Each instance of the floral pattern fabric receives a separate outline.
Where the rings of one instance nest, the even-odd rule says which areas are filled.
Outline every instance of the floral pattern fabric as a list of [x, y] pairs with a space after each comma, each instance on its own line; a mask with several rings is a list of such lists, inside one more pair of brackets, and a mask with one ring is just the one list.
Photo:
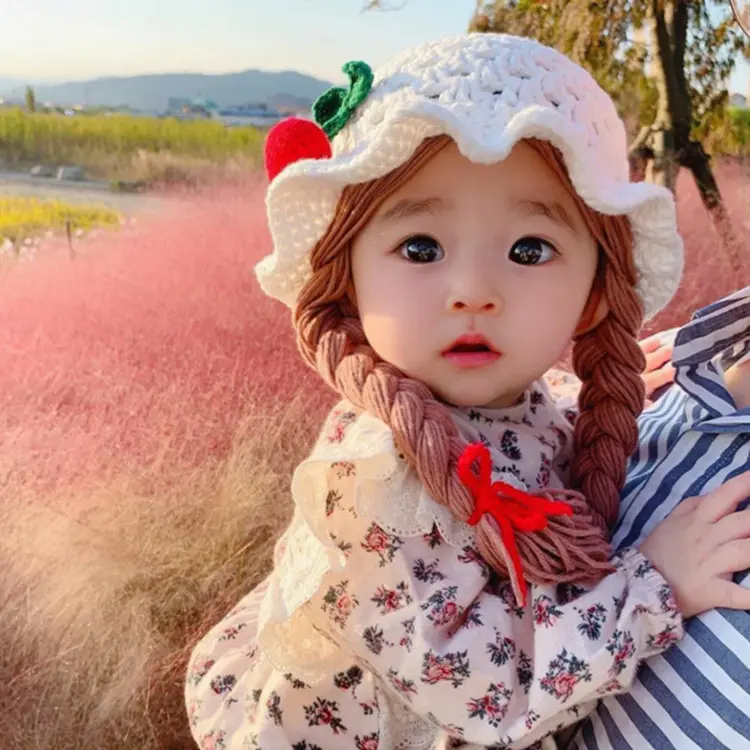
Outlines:
[[544, 379], [555, 402], [559, 411], [563, 413], [571, 423], [574, 423], [578, 414], [578, 398], [582, 384], [580, 380], [575, 374], [562, 370], [553, 369], [547, 372]]
[[[322, 750], [405, 750], [409, 748], [539, 748], [544, 737], [583, 718], [599, 697], [627, 690], [641, 659], [667, 649], [682, 633], [682, 621], [668, 585], [638, 552], [628, 549], [614, 560], [616, 571], [591, 590], [575, 586], [531, 586], [526, 607], [517, 607], [509, 583], [494, 575], [473, 545], [458, 547], [445, 542], [437, 528], [417, 536], [398, 536], [356, 511], [357, 447], [352, 445], [350, 458], [329, 463], [319, 498], [328, 536], [346, 559], [342, 570], [330, 570], [300, 611], [309, 629], [333, 643], [340, 656], [337, 667], [310, 685], [295, 674], [291, 653], [288, 668], [280, 669], [256, 643], [258, 602], [273, 589], [252, 592], [200, 642], [192, 655], [185, 692], [193, 735], [201, 749]], [[563, 486], [571, 429], [540, 386], [512, 409], [455, 412], [456, 424], [467, 439], [486, 441], [491, 447], [495, 472], [510, 474], [527, 487]], [[340, 408], [321, 436], [321, 444], [345, 445], [349, 428], [358, 419], [353, 411]], [[296, 514], [293, 524], [305, 524], [304, 514]], [[272, 576], [285, 576], [277, 567]]]

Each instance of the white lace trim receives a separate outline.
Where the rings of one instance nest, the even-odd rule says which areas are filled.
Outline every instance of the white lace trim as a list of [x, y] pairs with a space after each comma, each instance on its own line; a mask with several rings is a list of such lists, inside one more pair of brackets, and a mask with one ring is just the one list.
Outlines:
[[336, 644], [324, 634], [316, 630], [305, 616], [303, 605], [316, 593], [327, 571], [343, 570], [342, 554], [325, 546], [314, 536], [298, 512], [297, 512], [291, 526], [278, 543], [275, 556], [276, 567], [271, 577], [268, 591], [260, 607], [257, 643], [273, 666], [282, 673], [292, 672], [296, 677], [309, 684], [315, 684], [338, 665], [343, 669], [345, 657]]
[[[316, 630], [305, 612], [304, 605], [315, 595], [328, 571], [339, 572], [345, 568], [346, 558], [328, 534], [325, 511], [330, 464], [347, 461], [355, 464], [355, 489], [354, 508], [358, 516], [372, 520], [386, 531], [404, 538], [430, 534], [436, 524], [444, 542], [461, 549], [474, 543], [475, 529], [458, 519], [444, 506], [432, 499], [414, 472], [400, 459], [390, 430], [383, 422], [364, 412], [348, 429], [342, 443], [320, 442], [308, 459], [299, 465], [292, 480], [292, 493], [296, 507], [293, 522], [276, 547], [274, 572], [260, 611], [258, 642], [275, 668], [283, 672], [293, 672], [295, 676], [309, 684], [314, 684], [327, 675], [350, 666], [351, 658], [328, 636]], [[504, 472], [494, 476], [525, 490], [525, 486], [513, 475]]]
[[389, 695], [386, 690], [378, 687], [376, 691], [377, 700], [380, 713], [379, 720], [379, 750], [430, 750], [435, 747], [435, 742], [440, 732], [439, 728], [433, 723], [419, 716], [412, 711], [397, 698]]
[[[475, 531], [471, 526], [455, 517], [447, 507], [435, 501], [425, 489], [415, 472], [399, 459], [391, 431], [383, 422], [368, 414], [362, 414], [346, 442], [351, 444], [350, 453], [354, 452], [355, 441], [364, 440], [369, 447], [379, 452], [373, 456], [369, 450], [364, 450], [368, 460], [357, 460], [355, 510], [359, 516], [372, 520], [387, 532], [403, 538], [415, 537], [430, 533], [436, 525], [443, 540], [452, 546], [461, 549], [474, 543]], [[528, 490], [514, 475], [507, 472], [494, 473], [494, 479], [500, 479], [522, 490]]]

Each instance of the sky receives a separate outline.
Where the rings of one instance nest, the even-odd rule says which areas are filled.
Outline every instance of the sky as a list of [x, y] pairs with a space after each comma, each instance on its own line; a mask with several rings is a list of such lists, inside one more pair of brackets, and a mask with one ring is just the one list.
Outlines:
[[158, 72], [226, 72], [255, 68], [267, 70], [292, 69], [339, 83], [344, 78], [339, 69], [349, 59], [363, 59], [374, 67], [413, 44], [464, 31], [475, 7], [475, 0], [408, 0], [400, 11], [362, 13], [364, 0], [2, 0], [2, 55], [0, 59], [0, 77], [77, 80], [100, 76]]
[[[411, 45], [464, 31], [475, 7], [475, 0], [385, 0], [403, 8], [386, 12], [362, 12], [364, 0], [2, 0], [2, 55], [0, 59], [0, 77], [28, 80], [82, 80], [110, 75], [125, 76], [141, 73], [180, 72], [220, 73], [256, 68], [266, 70], [297, 70], [337, 83], [343, 82], [340, 66], [349, 59], [361, 59], [376, 67]], [[730, 82], [730, 90], [748, 92], [748, 65], [741, 63]]]

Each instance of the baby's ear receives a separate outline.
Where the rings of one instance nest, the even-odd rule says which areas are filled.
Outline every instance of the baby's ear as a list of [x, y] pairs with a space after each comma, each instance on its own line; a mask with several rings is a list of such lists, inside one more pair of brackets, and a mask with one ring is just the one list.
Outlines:
[[609, 312], [609, 306], [603, 291], [603, 286], [596, 280], [573, 336], [574, 340], [588, 333], [593, 330], [602, 322]]

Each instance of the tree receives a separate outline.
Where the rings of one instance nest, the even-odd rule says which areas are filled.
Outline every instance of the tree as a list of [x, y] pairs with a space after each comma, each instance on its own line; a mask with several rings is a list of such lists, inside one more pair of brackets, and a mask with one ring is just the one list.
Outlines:
[[746, 35], [750, 36], [750, 4], [748, 4], [747, 0], [730, 0], [733, 13], [738, 23]]
[[25, 94], [26, 107], [29, 112], [36, 112], [36, 99], [34, 90], [31, 86], [27, 86]]

